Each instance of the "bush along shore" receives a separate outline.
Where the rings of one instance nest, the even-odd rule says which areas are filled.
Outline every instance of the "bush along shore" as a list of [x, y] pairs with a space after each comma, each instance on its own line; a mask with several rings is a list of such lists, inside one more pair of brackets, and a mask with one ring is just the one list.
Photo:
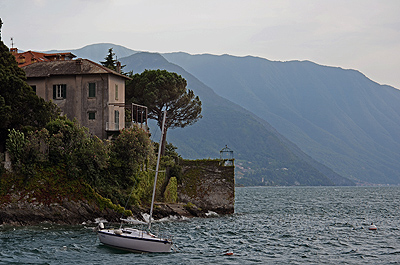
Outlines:
[[[111, 141], [104, 141], [90, 135], [86, 128], [80, 126], [76, 121], [61, 118], [47, 123], [46, 127], [40, 130], [26, 132], [10, 129], [6, 146], [11, 158], [12, 168], [7, 170], [0, 166], [0, 224], [31, 225], [46, 222], [65, 224], [79, 224], [85, 222], [93, 222], [99, 217], [111, 222], [119, 222], [120, 218], [132, 217], [143, 221], [142, 213], [148, 213], [154, 181], [157, 144], [150, 141], [149, 133], [137, 127], [122, 130], [118, 136]], [[155, 219], [169, 216], [204, 217], [210, 211], [224, 214], [233, 213], [234, 193], [234, 168], [230, 166], [229, 170], [221, 170], [219, 160], [200, 160], [189, 164], [180, 158], [172, 144], [167, 144], [165, 154], [161, 157], [160, 172], [156, 187], [156, 205], [153, 216]]]
[[[13, 225], [18, 226], [33, 225], [37, 225], [41, 223], [48, 223], [72, 225], [78, 225], [84, 223], [92, 223], [100, 219], [110, 222], [120, 222], [120, 218], [125, 218], [129, 217], [139, 220], [144, 221], [143, 214], [148, 213], [150, 209], [146, 206], [132, 205], [126, 208], [114, 203], [109, 199], [103, 197], [87, 184], [80, 181], [73, 181], [66, 179], [62, 173], [57, 171], [57, 174], [46, 177], [41, 176], [26, 182], [22, 178], [10, 173], [4, 174], [1, 179], [0, 212], [0, 225]], [[158, 219], [171, 216], [178, 218], [187, 217], [206, 217], [205, 213], [194, 206], [189, 204], [177, 203], [157, 203], [154, 209], [153, 218]]]
[[[0, 225], [11, 225], [16, 226], [37, 225], [43, 223], [50, 223], [68, 225], [75, 225], [93, 223], [97, 220], [106, 220], [110, 222], [120, 222], [120, 218], [130, 218], [145, 221], [143, 216], [149, 213], [149, 200], [135, 201], [135, 189], [125, 190], [130, 193], [129, 197], [120, 192], [119, 196], [115, 196], [110, 199], [103, 196], [82, 179], [70, 179], [66, 173], [65, 168], [54, 167], [43, 169], [36, 169], [34, 174], [31, 178], [27, 179], [21, 175], [8, 171], [3, 170], [0, 180]], [[216, 183], [225, 182], [228, 177], [231, 183], [234, 178], [233, 174], [218, 176], [214, 173], [212, 177], [208, 176], [208, 186], [198, 185], [198, 191], [193, 194], [193, 180], [200, 182], [208, 163], [210, 169], [217, 171], [218, 160], [202, 160], [202, 174], [193, 176], [193, 172], [200, 165], [195, 161], [189, 164], [194, 168], [190, 174], [181, 174], [185, 171], [179, 171], [179, 181], [174, 177], [170, 177], [167, 182], [165, 178], [166, 174], [161, 174], [156, 190], [164, 196], [157, 195], [158, 202], [154, 206], [153, 219], [159, 219], [167, 217], [173, 217], [178, 219], [196, 217], [206, 217], [215, 212], [219, 214], [228, 214], [233, 212], [233, 202], [227, 203], [227, 198], [234, 199], [234, 187], [223, 184], [225, 191], [221, 195], [221, 185], [216, 189]], [[126, 198], [128, 203], [124, 203], [124, 208], [116, 198]], [[184, 164], [184, 168], [188, 171], [188, 161], [180, 159], [180, 163]], [[212, 202], [207, 202], [208, 198], [213, 198]], [[201, 204], [202, 208], [195, 205], [192, 201], [198, 205]], [[192, 193], [188, 198], [188, 190]], [[207, 190], [206, 194], [201, 190]], [[181, 197], [185, 198], [178, 201]]]

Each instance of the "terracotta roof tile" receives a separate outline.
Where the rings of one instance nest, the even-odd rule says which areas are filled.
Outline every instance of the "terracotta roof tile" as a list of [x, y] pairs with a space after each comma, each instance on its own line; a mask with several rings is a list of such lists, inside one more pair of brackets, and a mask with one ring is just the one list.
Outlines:
[[22, 67], [22, 68], [26, 73], [27, 77], [42, 77], [58, 75], [73, 75], [96, 74], [113, 74], [127, 79], [131, 79], [130, 78], [114, 71], [101, 65], [91, 61], [87, 59], [75, 59], [77, 60], [57, 61], [48, 61], [38, 62]]
[[18, 49], [14, 48], [9, 49], [14, 56], [15, 56], [16, 60], [18, 63], [19, 67], [21, 67], [40, 61], [45, 61], [66, 60], [72, 60], [72, 58], [76, 57], [75, 55], [69, 52], [63, 53], [50, 53], [52, 54], [31, 51], [21, 52], [23, 53], [18, 53]]

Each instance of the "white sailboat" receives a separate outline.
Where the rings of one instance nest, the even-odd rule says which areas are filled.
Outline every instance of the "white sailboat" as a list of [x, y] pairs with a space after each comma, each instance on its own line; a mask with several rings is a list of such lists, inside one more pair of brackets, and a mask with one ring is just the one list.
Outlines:
[[160, 253], [165, 252], [170, 252], [173, 244], [171, 237], [156, 236], [150, 233], [153, 209], [155, 197], [156, 186], [159, 168], [161, 153], [161, 148], [164, 131], [164, 127], [166, 116], [166, 111], [164, 111], [160, 144], [159, 143], [158, 156], [155, 177], [153, 188], [152, 200], [147, 231], [130, 228], [108, 229], [104, 229], [104, 225], [101, 223], [99, 224], [100, 228], [97, 232], [100, 242], [105, 245], [115, 248], [138, 252], [156, 252]]

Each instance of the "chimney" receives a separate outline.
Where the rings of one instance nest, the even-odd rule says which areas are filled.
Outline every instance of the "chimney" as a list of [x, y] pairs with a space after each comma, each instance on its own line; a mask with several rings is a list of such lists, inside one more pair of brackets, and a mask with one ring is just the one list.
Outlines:
[[75, 60], [76, 68], [78, 72], [81, 72], [82, 70], [82, 62], [83, 64], [82, 58], [79, 58]]
[[121, 62], [117, 61], [116, 62], [116, 72], [121, 73]]
[[16, 48], [10, 48], [10, 52], [15, 56], [18, 52], [18, 49]]

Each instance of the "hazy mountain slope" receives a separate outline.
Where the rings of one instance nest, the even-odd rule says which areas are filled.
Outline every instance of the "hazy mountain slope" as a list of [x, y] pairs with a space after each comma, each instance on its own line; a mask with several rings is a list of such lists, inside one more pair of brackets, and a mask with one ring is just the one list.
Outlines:
[[[219, 152], [226, 144], [233, 150], [237, 163], [241, 163], [245, 168], [249, 165], [260, 174], [251, 176], [257, 178], [256, 182], [250, 183], [245, 170], [241, 171], [246, 175], [237, 183], [264, 185], [262, 184], [279, 185], [332, 185], [334, 181], [330, 180], [320, 172], [293, 153], [279, 138], [276, 132], [267, 129], [269, 125], [241, 107], [215, 94], [211, 89], [180, 67], [170, 63], [159, 54], [143, 53], [138, 53], [121, 59], [122, 64], [126, 65], [126, 71], [132, 70], [136, 73], [140, 73], [145, 69], [165, 69], [182, 75], [188, 82], [188, 88], [192, 89], [201, 98], [203, 105], [203, 118], [195, 124], [183, 129], [168, 130], [167, 139], [178, 147], [178, 151], [184, 158], [214, 158], [219, 157]], [[342, 185], [352, 185], [349, 181], [332, 172], [338, 182]], [[264, 183], [261, 181], [264, 176]]]
[[206, 55], [191, 55], [183, 53], [163, 54], [168, 60], [181, 66], [194, 75], [220, 95], [242, 106], [268, 122], [282, 134], [316, 160], [331, 168], [343, 176], [368, 182], [396, 184], [400, 184], [400, 122], [400, 90], [387, 86], [383, 86], [373, 82], [357, 71], [318, 65], [307, 61], [273, 62], [262, 58]]
[[[218, 157], [218, 152], [221, 148], [220, 144], [212, 143], [208, 139], [215, 139], [214, 135], [221, 135], [221, 129], [214, 130], [215, 120], [202, 119], [199, 123], [187, 128], [174, 130], [169, 133], [170, 141], [178, 146], [180, 154], [187, 158]], [[238, 168], [242, 168], [238, 175], [244, 174], [248, 174], [249, 170], [246, 171], [246, 162], [251, 162], [250, 168], [257, 169], [251, 177], [256, 178], [252, 180], [241, 178], [242, 184], [257, 185], [262, 185], [274, 183], [281, 185], [294, 185], [294, 180], [275, 179], [276, 172], [275, 168], [271, 173], [271, 168], [265, 167], [266, 159], [270, 155], [264, 156], [263, 152], [259, 153], [257, 148], [253, 152], [235, 153], [236, 159], [244, 158], [242, 161], [245, 168], [241, 167], [237, 160]], [[337, 185], [355, 185], [351, 181], [338, 175], [330, 169], [317, 162], [305, 154], [295, 145], [280, 135], [264, 120], [260, 119], [249, 112], [248, 115], [254, 118], [263, 125], [283, 142], [287, 145], [277, 149], [284, 150], [288, 148], [301, 160], [308, 165], [303, 165], [297, 168], [303, 172], [308, 172], [308, 170], [304, 171], [301, 167], [309, 167], [311, 165], [325, 175]], [[133, 54], [137, 52], [118, 45], [105, 43], [107, 44], [96, 44], [86, 46], [80, 49], [72, 50], [68, 50], [80, 57], [90, 59], [94, 61], [99, 61], [103, 60], [107, 53], [109, 48], [112, 46], [119, 59], [122, 54]], [[136, 72], [140, 72], [147, 68], [157, 68], [168, 69], [171, 71], [179, 72], [183, 70], [179, 67], [170, 63], [164, 59], [160, 60], [160, 55], [144, 53], [143, 56], [136, 56], [134, 65], [128, 65], [123, 71], [128, 71], [136, 67]], [[211, 94], [211, 102], [217, 96], [207, 86], [203, 94], [206, 97]], [[221, 121], [225, 126], [223, 133], [232, 131], [232, 124]], [[194, 78], [192, 83], [198, 84], [199, 88], [205, 85]], [[229, 106], [226, 116], [232, 117], [231, 110], [232, 106]], [[248, 129], [247, 134], [257, 131], [250, 126]], [[331, 185], [324, 180], [324, 184], [307, 184], [310, 185]], [[239, 143], [244, 143], [246, 149], [249, 150], [245, 143], [242, 139]], [[202, 137], [207, 139], [198, 142]], [[261, 181], [263, 176], [265, 180], [264, 184]], [[272, 150], [266, 150], [269, 152], [274, 155]], [[308, 185], [301, 181], [301, 185]], [[262, 144], [257, 147], [264, 148]], [[203, 114], [208, 111], [203, 109]], [[124, 65], [126, 59], [122, 59]], [[203, 122], [204, 126], [196, 127], [202, 124]], [[257, 161], [256, 156], [261, 160]], [[259, 135], [264, 136], [263, 132]], [[188, 137], [189, 134], [194, 137]], [[228, 105], [232, 105], [231, 101]], [[191, 79], [191, 74], [188, 78]], [[263, 131], [264, 129], [257, 128]], [[208, 134], [209, 137], [204, 137]], [[229, 144], [230, 148], [233, 145]], [[247, 112], [242, 109], [241, 111]]]

